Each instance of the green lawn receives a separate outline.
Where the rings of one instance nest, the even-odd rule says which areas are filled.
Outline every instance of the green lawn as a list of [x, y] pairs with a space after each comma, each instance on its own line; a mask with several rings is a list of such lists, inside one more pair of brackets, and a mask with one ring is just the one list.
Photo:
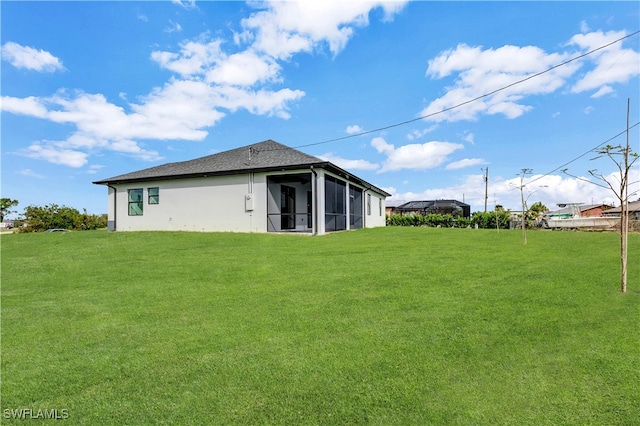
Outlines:
[[104, 231], [3, 235], [1, 242], [2, 423], [12, 423], [13, 410], [59, 410], [70, 424], [379, 424], [640, 425], [640, 234], [630, 234], [628, 294], [619, 292], [619, 241], [616, 233], [529, 231], [525, 247], [520, 231], [416, 228], [381, 228], [321, 236], [184, 233], [108, 233]]

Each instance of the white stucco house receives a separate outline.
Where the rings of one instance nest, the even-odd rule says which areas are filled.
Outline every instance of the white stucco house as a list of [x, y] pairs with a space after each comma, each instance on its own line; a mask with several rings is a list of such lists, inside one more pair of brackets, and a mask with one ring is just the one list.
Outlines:
[[226, 232], [299, 232], [313, 234], [323, 234], [334, 231], [385, 226], [385, 200], [390, 194], [331, 163], [268, 139], [266, 141], [188, 161], [170, 163], [94, 182], [108, 187], [108, 228], [113, 231], [140, 231], [144, 230]]

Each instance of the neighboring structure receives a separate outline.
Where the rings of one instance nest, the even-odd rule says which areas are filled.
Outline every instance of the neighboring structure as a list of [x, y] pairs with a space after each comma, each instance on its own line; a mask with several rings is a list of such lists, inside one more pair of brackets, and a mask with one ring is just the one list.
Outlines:
[[607, 205], [584, 206], [580, 203], [560, 203], [561, 210], [545, 213], [540, 222], [540, 226], [551, 229], [573, 229], [602, 230], [611, 229], [620, 220], [612, 216], [591, 216], [594, 212], [600, 210]]
[[388, 216], [395, 214], [399, 214], [397, 210], [398, 206], [403, 204], [406, 202], [404, 201], [391, 201], [387, 200], [386, 203], [385, 213]]
[[403, 215], [412, 214], [428, 215], [429, 214], [449, 214], [455, 217], [460, 217], [471, 218], [471, 210], [470, 205], [456, 200], [433, 200], [431, 201], [410, 201], [394, 208], [394, 213]]
[[342, 230], [385, 226], [385, 198], [391, 195], [331, 163], [270, 140], [259, 143], [192, 160], [166, 164], [94, 182], [108, 187], [108, 228], [115, 231], [170, 230], [230, 232], [300, 232], [316, 234]]
[[[591, 205], [579, 205], [580, 217], [602, 217], [604, 212], [610, 210], [613, 206], [605, 204], [593, 204]], [[546, 213], [546, 216], [552, 218], [566, 218], [572, 216], [574, 212], [572, 206], [568, 206], [558, 210], [549, 212]], [[620, 211], [618, 211], [618, 216], [620, 215]]]
[[[636, 201], [627, 203], [628, 210], [629, 214], [629, 220], [640, 220], [640, 200]], [[621, 216], [621, 207], [612, 208], [607, 210], [602, 214], [605, 216]]]
[[16, 223], [12, 220], [6, 220], [0, 223], [0, 229], [10, 229], [14, 228], [15, 224]]

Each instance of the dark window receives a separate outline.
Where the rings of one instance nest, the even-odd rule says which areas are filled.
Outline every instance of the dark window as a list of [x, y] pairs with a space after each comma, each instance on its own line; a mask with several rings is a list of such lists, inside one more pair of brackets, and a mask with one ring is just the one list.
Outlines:
[[351, 185], [349, 189], [350, 205], [350, 229], [359, 229], [363, 227], [363, 206], [362, 189], [352, 186]]
[[132, 189], [128, 190], [128, 215], [131, 216], [143, 215], [143, 189]]
[[295, 229], [295, 188], [283, 185], [281, 185], [281, 229]]
[[157, 187], [151, 187], [153, 188], [148, 188], [148, 204], [159, 204], [159, 188]]

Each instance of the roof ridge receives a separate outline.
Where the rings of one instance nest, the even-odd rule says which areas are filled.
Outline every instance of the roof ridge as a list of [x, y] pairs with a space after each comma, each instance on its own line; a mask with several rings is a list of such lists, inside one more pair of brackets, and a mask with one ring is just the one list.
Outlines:
[[105, 183], [117, 181], [175, 177], [194, 175], [205, 175], [227, 173], [245, 170], [271, 169], [283, 167], [302, 166], [325, 163], [322, 159], [315, 157], [271, 139], [255, 143], [184, 161], [167, 163], [119, 175], [93, 183]]

